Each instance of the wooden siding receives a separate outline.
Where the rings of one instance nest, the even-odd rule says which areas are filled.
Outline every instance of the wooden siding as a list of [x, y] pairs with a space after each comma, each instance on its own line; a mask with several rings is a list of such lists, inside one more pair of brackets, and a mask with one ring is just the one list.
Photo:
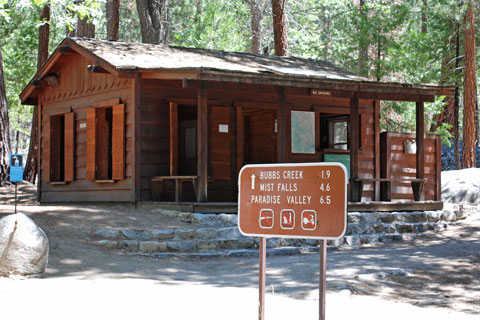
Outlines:
[[[228, 90], [208, 90], [209, 121], [208, 160], [209, 164], [208, 201], [236, 201], [237, 189], [237, 174], [244, 163], [276, 162], [277, 150], [277, 135], [274, 131], [274, 125], [277, 114], [278, 91], [273, 87], [266, 86], [242, 85], [235, 91], [236, 84], [230, 84]], [[178, 122], [181, 111], [176, 114], [172, 110], [181, 110], [182, 105], [197, 106], [197, 88], [182, 88], [182, 81], [142, 79], [141, 138], [141, 200], [151, 200], [150, 179], [154, 176], [171, 174], [178, 170], [173, 162], [178, 158], [178, 151], [171, 150], [170, 145], [178, 139], [178, 130], [170, 126], [171, 122]], [[311, 97], [308, 90], [290, 88], [286, 91], [287, 115], [286, 157], [288, 162], [315, 162], [323, 160], [323, 153], [319, 150], [313, 155], [291, 154], [290, 110], [308, 111], [315, 111], [318, 131], [318, 117], [320, 113], [326, 113], [346, 115], [350, 113], [349, 100], [329, 97]], [[375, 151], [375, 129], [374, 102], [370, 100], [359, 100], [360, 111], [361, 139], [362, 148], [359, 153], [359, 176], [367, 178], [376, 177], [375, 165], [376, 160]], [[166, 183], [162, 201], [173, 201], [174, 197], [173, 183]], [[183, 201], [195, 201], [193, 187], [189, 184], [184, 184]], [[366, 183], [363, 200], [373, 200], [375, 192], [374, 183]], [[228, 125], [228, 133], [219, 133], [219, 124]], [[250, 160], [252, 151], [258, 159]]]
[[[41, 173], [40, 200], [44, 202], [87, 201], [133, 201], [133, 175], [134, 159], [132, 147], [134, 138], [133, 127], [134, 108], [133, 89], [133, 80], [116, 78], [108, 74], [89, 73], [86, 66], [92, 63], [79, 55], [69, 54], [67, 59], [62, 58], [58, 72], [59, 78], [59, 86], [55, 88], [48, 87], [43, 89], [39, 99], [41, 107], [41, 147], [40, 151], [41, 159]], [[87, 143], [92, 141], [87, 135], [87, 113], [95, 107], [101, 107], [99, 103], [103, 101], [108, 104], [112, 101], [120, 101], [125, 107], [124, 118], [125, 122], [124, 131], [124, 178], [114, 183], [99, 183], [87, 176], [87, 156], [91, 154], [88, 150]], [[63, 185], [53, 185], [49, 183], [50, 135], [50, 116], [69, 113], [73, 113], [74, 131], [74, 179]]]
[[[389, 133], [385, 132], [381, 134], [381, 145], [382, 163], [381, 165], [382, 177], [389, 177], [393, 179], [410, 178], [416, 178], [416, 155], [411, 153], [405, 153], [405, 149], [404, 144], [406, 140], [415, 140], [415, 135], [411, 134]], [[438, 158], [441, 153], [440, 136], [432, 135], [426, 135], [424, 142], [425, 162], [424, 166], [425, 174], [425, 181], [424, 188], [425, 200], [440, 200], [441, 196], [439, 187], [440, 183], [440, 163], [438, 163]], [[410, 182], [392, 182], [392, 199], [400, 199], [413, 200], [412, 186]]]

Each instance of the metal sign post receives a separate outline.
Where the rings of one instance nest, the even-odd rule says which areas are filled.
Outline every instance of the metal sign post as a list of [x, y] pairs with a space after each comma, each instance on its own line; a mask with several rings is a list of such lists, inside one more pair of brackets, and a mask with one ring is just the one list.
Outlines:
[[326, 239], [340, 239], [346, 231], [347, 207], [347, 171], [344, 165], [340, 163], [305, 163], [303, 164], [279, 164], [247, 165], [242, 168], [239, 175], [239, 202], [238, 225], [241, 233], [247, 236], [260, 236], [259, 281], [259, 319], [264, 320], [265, 306], [266, 237], [307, 238], [320, 240], [320, 273], [319, 316], [320, 320], [325, 320], [326, 268]]
[[12, 154], [10, 157], [10, 181], [15, 183], [15, 213], [17, 213], [17, 182], [19, 181], [23, 181], [23, 155], [21, 154]]

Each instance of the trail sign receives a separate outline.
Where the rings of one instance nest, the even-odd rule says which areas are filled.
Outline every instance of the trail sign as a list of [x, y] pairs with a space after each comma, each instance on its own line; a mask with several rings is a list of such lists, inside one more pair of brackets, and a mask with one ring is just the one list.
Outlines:
[[14, 182], [19, 181], [23, 181], [23, 155], [21, 154], [11, 154], [10, 157], [10, 181]]
[[337, 239], [342, 238], [346, 230], [347, 188], [347, 172], [345, 166], [340, 163], [306, 163], [304, 164], [277, 164], [247, 165], [242, 168], [239, 175], [239, 228], [242, 234], [249, 236], [270, 236], [294, 238]]

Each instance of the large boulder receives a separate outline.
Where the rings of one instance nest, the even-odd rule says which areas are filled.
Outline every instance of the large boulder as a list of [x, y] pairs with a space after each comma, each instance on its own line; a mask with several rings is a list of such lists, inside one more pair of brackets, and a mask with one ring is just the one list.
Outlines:
[[0, 276], [19, 275], [25, 275], [43, 273], [47, 265], [49, 248], [48, 239], [44, 231], [39, 227], [28, 217], [22, 213], [18, 213], [3, 217], [0, 221]]
[[456, 203], [467, 203], [480, 204], [480, 168], [470, 168], [467, 169], [447, 171], [443, 171], [441, 177], [442, 184], [441, 188], [442, 194], [442, 199], [447, 202]]

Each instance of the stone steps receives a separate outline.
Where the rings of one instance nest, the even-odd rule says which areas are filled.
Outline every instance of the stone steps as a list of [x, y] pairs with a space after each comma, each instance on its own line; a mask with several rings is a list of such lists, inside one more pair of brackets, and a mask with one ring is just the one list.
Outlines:
[[[187, 256], [200, 258], [204, 257], [258, 255], [259, 238], [242, 236], [237, 227], [237, 214], [211, 214], [189, 213], [170, 211], [161, 211], [157, 213], [166, 215], [170, 218], [191, 224], [190, 228], [148, 229], [99, 229], [92, 232], [92, 237], [95, 244], [103, 248], [113, 250], [121, 250], [128, 253], [148, 255], [159, 258], [173, 256], [181, 257]], [[440, 231], [445, 229], [448, 224], [466, 217], [468, 211], [459, 206], [439, 211], [411, 212], [348, 212], [346, 235], [341, 240], [330, 240], [326, 243], [332, 247], [354, 248], [366, 245], [374, 245], [380, 242], [390, 242], [406, 240], [410, 240], [428, 231]], [[292, 254], [318, 250], [318, 241], [310, 239], [267, 238], [267, 251], [271, 254]]]

